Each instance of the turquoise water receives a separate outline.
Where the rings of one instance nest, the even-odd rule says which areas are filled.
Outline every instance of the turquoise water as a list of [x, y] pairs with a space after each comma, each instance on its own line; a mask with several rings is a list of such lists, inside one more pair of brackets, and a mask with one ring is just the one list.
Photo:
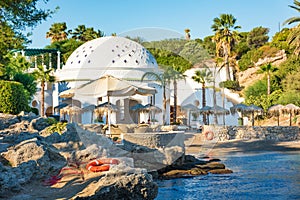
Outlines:
[[272, 153], [246, 154], [231, 155], [221, 160], [229, 169], [231, 169], [235, 172], [231, 174], [221, 175], [215, 175], [211, 174], [204, 176], [200, 176], [192, 178], [186, 178], [160, 181], [158, 182], [159, 188], [159, 193], [156, 199], [161, 200], [165, 199], [176, 200], [221, 199], [264, 199], [281, 200], [300, 199], [300, 152], [287, 154], [275, 152]]

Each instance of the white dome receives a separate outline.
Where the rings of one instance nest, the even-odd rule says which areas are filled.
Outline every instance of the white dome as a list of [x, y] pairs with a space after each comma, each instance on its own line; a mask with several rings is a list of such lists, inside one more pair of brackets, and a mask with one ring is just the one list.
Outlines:
[[[137, 78], [137, 71], [140, 76], [147, 71], [154, 71], [158, 70], [157, 62], [150, 52], [141, 45], [133, 41], [126, 38], [114, 36], [110, 36], [108, 37], [103, 37], [92, 40], [85, 43], [79, 47], [71, 54], [62, 70], [58, 71], [56, 74], [59, 80], [93, 80], [99, 78], [105, 74], [109, 74], [118, 77]], [[126, 77], [131, 76], [133, 77]]]

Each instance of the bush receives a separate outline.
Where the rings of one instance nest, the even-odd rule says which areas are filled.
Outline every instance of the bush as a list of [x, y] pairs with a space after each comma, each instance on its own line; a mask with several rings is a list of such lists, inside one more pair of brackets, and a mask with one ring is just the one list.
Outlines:
[[238, 91], [236, 90], [240, 90], [239, 82], [238, 81], [226, 80], [228, 81], [224, 81], [219, 84], [219, 85], [221, 88], [225, 88], [234, 90]]
[[17, 114], [21, 112], [22, 111], [29, 111], [30, 109], [28, 105], [28, 100], [29, 98], [25, 91], [24, 87], [21, 83], [10, 81], [6, 81], [0, 80], [0, 112], [12, 114]]
[[39, 110], [37, 108], [31, 107], [30, 110], [31, 112], [37, 115], [39, 115]]
[[282, 94], [278, 100], [279, 105], [280, 104], [287, 105], [285, 104], [290, 104], [290, 103], [294, 104], [298, 106], [300, 106], [300, 94], [298, 92], [294, 91], [287, 91]]
[[67, 123], [63, 122], [58, 122], [51, 125], [52, 126], [47, 127], [46, 132], [50, 134], [54, 133], [55, 132], [59, 133], [60, 134], [64, 133], [62, 132], [66, 130], [66, 127]]

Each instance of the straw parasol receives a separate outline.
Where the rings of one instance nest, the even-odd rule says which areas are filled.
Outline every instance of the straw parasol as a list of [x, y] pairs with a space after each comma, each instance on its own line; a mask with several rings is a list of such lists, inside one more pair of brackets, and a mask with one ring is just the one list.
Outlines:
[[61, 110], [60, 108], [60, 113], [61, 115], [68, 114], [70, 117], [70, 122], [73, 122], [73, 119], [74, 115], [77, 115], [81, 113], [82, 112], [82, 108], [80, 108], [76, 106], [73, 106], [69, 105], [65, 107], [64, 106]]
[[237, 104], [233, 106], [230, 108], [231, 114], [235, 114], [237, 112], [241, 112], [243, 118], [243, 113], [244, 113], [249, 110], [249, 107], [247, 105], [240, 103], [241, 104]]
[[[205, 114], [207, 115], [211, 114], [220, 115], [226, 115], [230, 114], [230, 111], [220, 106], [216, 105], [212, 107], [210, 106], [206, 106], [199, 109], [201, 114]], [[225, 125], [225, 120], [224, 123]], [[209, 120], [209, 118], [207, 119]], [[209, 121], [207, 122], [209, 123]]]
[[297, 106], [293, 104], [288, 104], [281, 110], [285, 113], [288, 113], [289, 114], [290, 122], [290, 126], [292, 126], [292, 113], [296, 114], [300, 112], [300, 107]]
[[87, 112], [91, 111], [92, 112], [91, 119], [91, 123], [93, 123], [93, 119], [94, 111], [96, 107], [94, 104], [92, 104], [87, 106], [83, 108], [82, 107], [82, 112]]
[[[210, 115], [212, 110], [212, 107], [208, 106], [205, 106], [199, 109], [200, 114], [209, 115]], [[208, 122], [207, 120], [208, 124], [208, 126], [210, 122], [209, 121], [209, 116], [207, 118]]]
[[75, 89], [73, 88], [71, 89], [70, 89], [60, 92], [59, 96], [62, 98], [70, 98], [74, 97], [75, 93]]
[[142, 110], [142, 111], [151, 112], [158, 113], [162, 112], [162, 109], [154, 105], [150, 104], [146, 104]]
[[[146, 104], [142, 110], [141, 108], [142, 112], [148, 112], [149, 114], [149, 120], [152, 121], [150, 120], [155, 119], [155, 114], [157, 113], [161, 113], [162, 111], [162, 109], [154, 105], [150, 104]], [[153, 114], [153, 118], [152, 116]]]
[[248, 105], [248, 110], [246, 110], [246, 112], [250, 112], [252, 117], [252, 126], [254, 126], [254, 114], [255, 112], [260, 113], [258, 112], [262, 113], [263, 111], [263, 109], [262, 108], [252, 104], [249, 106]]
[[191, 116], [190, 118], [191, 112], [199, 112], [200, 109], [196, 106], [192, 104], [188, 104], [181, 107], [182, 110], [186, 110], [188, 113], [189, 123], [189, 127], [190, 125], [190, 120]]
[[268, 110], [269, 113], [274, 114], [275, 114], [276, 117], [277, 115], [277, 124], [279, 127], [280, 121], [280, 112], [282, 112], [284, 108], [284, 106], [280, 104], [275, 105], [271, 106]]
[[135, 105], [130, 107], [130, 110], [135, 111], [139, 111], [144, 108], [144, 105], [143, 105], [139, 103]]

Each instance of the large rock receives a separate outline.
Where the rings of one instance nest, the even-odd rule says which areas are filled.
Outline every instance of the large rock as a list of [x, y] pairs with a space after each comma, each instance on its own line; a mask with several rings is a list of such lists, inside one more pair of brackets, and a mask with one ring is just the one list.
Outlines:
[[76, 200], [83, 200], [83, 199], [87, 200], [108, 199], [131, 200], [131, 199], [140, 200], [150, 200], [155, 199], [158, 193], [158, 188], [157, 184], [153, 182], [151, 174], [146, 173], [121, 173], [117, 174], [108, 174], [96, 182], [92, 183], [88, 186], [75, 197]]
[[17, 116], [13, 115], [0, 113], [0, 130], [3, 130], [7, 128], [13, 124], [20, 122], [20, 121]]
[[30, 122], [29, 129], [31, 130], [35, 130], [40, 131], [44, 129], [49, 126], [51, 125], [48, 123], [46, 118], [40, 117], [35, 119], [34, 119]]
[[12, 167], [17, 167], [21, 164], [30, 161], [34, 160], [39, 167], [39, 169], [31, 172], [38, 177], [42, 177], [47, 174], [51, 173], [55, 173], [61, 169], [66, 164], [66, 160], [56, 151], [54, 147], [46, 144], [36, 138], [32, 138], [34, 139], [26, 140], [14, 146], [9, 148], [8, 151], [1, 153], [2, 157], [8, 161]]
[[23, 163], [18, 166], [18, 167], [14, 168], [8, 167], [10, 166], [4, 166], [1, 162], [0, 165], [0, 198], [3, 197], [7, 197], [7, 195], [8, 191], [12, 193], [14, 193], [18, 192], [22, 190], [22, 184], [28, 183], [34, 176], [35, 174], [34, 172], [38, 170], [38, 168], [37, 163], [33, 161], [28, 161], [30, 162]]

